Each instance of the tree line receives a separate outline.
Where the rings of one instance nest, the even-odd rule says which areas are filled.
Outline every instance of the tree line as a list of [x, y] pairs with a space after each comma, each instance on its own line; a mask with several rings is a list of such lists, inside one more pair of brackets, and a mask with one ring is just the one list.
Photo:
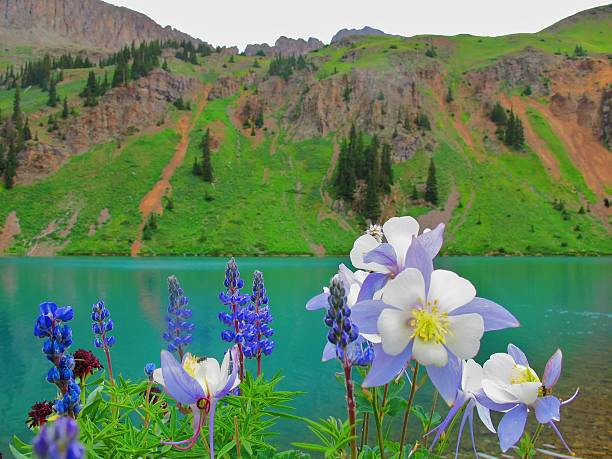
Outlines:
[[390, 193], [393, 182], [392, 157], [391, 146], [385, 143], [381, 146], [377, 136], [373, 136], [369, 144], [364, 141], [364, 135], [352, 125], [348, 137], [342, 140], [333, 184], [337, 197], [348, 203], [354, 203], [360, 215], [372, 221], [377, 221], [381, 215], [380, 198]]
[[54, 70], [58, 70], [82, 68], [89, 68], [94, 66], [90, 59], [79, 55], [73, 56], [69, 53], [56, 57], [52, 57], [47, 53], [40, 59], [28, 61], [17, 69], [12, 65], [8, 65], [5, 71], [0, 77], [0, 86], [10, 89], [19, 86], [23, 88], [30, 86], [39, 86], [42, 90], [47, 90], [52, 78]]
[[523, 124], [519, 117], [514, 113], [512, 109], [508, 111], [497, 101], [489, 113], [489, 118], [497, 125], [496, 136], [508, 146], [520, 150], [524, 148], [525, 141]]
[[281, 76], [286, 82], [295, 70], [302, 70], [307, 68], [310, 65], [303, 55], [298, 56], [297, 58], [293, 55], [287, 57], [277, 54], [271, 62], [268, 71], [268, 76]]

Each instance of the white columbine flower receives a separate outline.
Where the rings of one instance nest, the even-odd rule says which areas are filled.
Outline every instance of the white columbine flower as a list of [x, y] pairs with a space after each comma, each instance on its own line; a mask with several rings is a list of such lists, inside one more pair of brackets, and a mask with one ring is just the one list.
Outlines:
[[534, 370], [527, 365], [518, 364], [511, 355], [504, 353], [495, 353], [484, 365], [483, 388], [485, 393], [493, 402], [501, 404], [524, 404], [529, 406], [533, 404], [538, 397], [542, 384], [538, 376]]

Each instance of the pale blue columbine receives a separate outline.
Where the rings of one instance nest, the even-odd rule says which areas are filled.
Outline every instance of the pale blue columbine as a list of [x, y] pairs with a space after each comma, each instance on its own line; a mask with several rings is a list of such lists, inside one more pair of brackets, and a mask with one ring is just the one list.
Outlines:
[[198, 358], [188, 353], [183, 357], [182, 365], [169, 351], [161, 350], [161, 367], [153, 371], [153, 380], [164, 387], [165, 392], [178, 402], [191, 408], [193, 415], [193, 436], [181, 441], [163, 441], [162, 443], [184, 450], [191, 449], [199, 437], [207, 412], [209, 416], [209, 442], [211, 459], [215, 458], [214, 445], [214, 420], [217, 403], [224, 397], [230, 394], [240, 384], [238, 354], [237, 345], [226, 352], [221, 366], [215, 358]]
[[[353, 272], [342, 263], [339, 267], [337, 276], [342, 283], [346, 296], [346, 306], [350, 309], [357, 302], [360, 295], [363, 282], [369, 274], [363, 271]], [[357, 365], [362, 366], [366, 366], [372, 362], [373, 358], [373, 350], [370, 343], [380, 343], [380, 337], [376, 335], [361, 334], [351, 345], [348, 352], [352, 362]], [[306, 305], [307, 310], [329, 309], [330, 289], [324, 286], [322, 293], [310, 299]], [[337, 357], [337, 352], [336, 345], [332, 343], [328, 340], [323, 350], [322, 361], [327, 361]]]
[[405, 260], [406, 268], [388, 282], [382, 291], [381, 300], [363, 300], [353, 306], [352, 318], [363, 333], [381, 335], [381, 344], [374, 344], [374, 360], [370, 371], [363, 382], [365, 387], [384, 385], [401, 373], [412, 358], [426, 367], [428, 375], [448, 405], [453, 402], [460, 383], [462, 359], [473, 358], [478, 352], [482, 335], [487, 331], [519, 326], [518, 320], [503, 307], [489, 300], [475, 297], [476, 290], [469, 281], [452, 272], [444, 270], [434, 270], [430, 254], [415, 237], [408, 249]]
[[490, 415], [490, 410], [479, 402], [475, 395], [482, 390], [483, 368], [472, 359], [462, 362], [461, 381], [461, 385], [458, 389], [455, 399], [447, 415], [440, 425], [427, 434], [436, 433], [434, 440], [431, 446], [433, 448], [443, 432], [444, 433], [454, 418], [462, 409], [464, 410], [459, 429], [455, 453], [455, 457], [458, 457], [459, 446], [466, 420], [469, 425], [471, 439], [474, 452], [478, 459], [478, 455], [474, 438], [473, 419], [474, 409], [476, 409], [479, 416], [484, 425], [493, 433], [496, 433]]
[[35, 456], [40, 459], [81, 459], [85, 457], [85, 449], [78, 441], [79, 429], [75, 420], [69, 417], [61, 417], [51, 423], [46, 423], [41, 429], [39, 433], [34, 439], [32, 445], [32, 450]]
[[168, 286], [169, 300], [166, 319], [167, 325], [167, 330], [163, 333], [163, 337], [167, 344], [168, 351], [178, 353], [180, 359], [182, 359], [185, 351], [186, 346], [190, 344], [192, 340], [192, 332], [194, 328], [194, 324], [186, 320], [192, 317], [192, 311], [188, 308], [189, 300], [185, 295], [175, 275], [168, 277]]
[[489, 360], [484, 364], [483, 387], [483, 393], [477, 396], [480, 402], [492, 409], [505, 413], [498, 426], [498, 434], [502, 451], [506, 451], [517, 443], [523, 434], [529, 410], [534, 410], [537, 421], [541, 424], [547, 424], [552, 428], [568, 451], [572, 452], [554, 423], [560, 421], [560, 407], [571, 402], [576, 398], [578, 391], [569, 399], [563, 402], [551, 394], [553, 388], [557, 382], [561, 372], [562, 364], [562, 352], [558, 349], [549, 360], [546, 366], [541, 381], [536, 373], [530, 366], [525, 354], [516, 346], [509, 344], [507, 354], [501, 353], [493, 354]]
[[408, 266], [406, 262], [407, 252], [413, 240], [418, 240], [428, 254], [430, 259], [434, 259], [438, 253], [443, 243], [443, 235], [445, 226], [442, 222], [433, 230], [426, 229], [419, 236], [419, 224], [412, 216], [390, 218], [381, 228], [378, 226], [372, 227], [363, 235], [356, 240], [350, 254], [351, 262], [355, 268], [371, 272], [363, 284], [363, 294], [362, 299], [372, 298], [377, 290], [382, 289], [388, 280], [396, 276]]

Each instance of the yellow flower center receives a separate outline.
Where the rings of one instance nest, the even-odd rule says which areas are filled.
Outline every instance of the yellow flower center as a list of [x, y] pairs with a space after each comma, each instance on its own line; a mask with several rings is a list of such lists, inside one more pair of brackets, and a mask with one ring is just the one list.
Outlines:
[[187, 354], [183, 362], [183, 368], [189, 375], [195, 379], [195, 374], [198, 362], [198, 358], [190, 354]]
[[524, 366], [515, 364], [513, 368], [511, 379], [511, 384], [518, 384], [535, 382], [539, 383], [540, 381], [535, 371], [528, 366]]
[[446, 312], [440, 312], [436, 300], [432, 306], [431, 302], [427, 302], [427, 307], [420, 309], [415, 307], [412, 311], [413, 317], [410, 321], [410, 325], [414, 330], [413, 337], [417, 337], [426, 342], [434, 341], [439, 344], [445, 344], [445, 338], [449, 331], [450, 321]]

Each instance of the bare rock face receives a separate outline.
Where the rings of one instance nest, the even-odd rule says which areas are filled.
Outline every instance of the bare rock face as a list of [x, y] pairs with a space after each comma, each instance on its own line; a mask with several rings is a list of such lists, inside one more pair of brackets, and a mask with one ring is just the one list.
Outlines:
[[380, 35], [390, 35], [383, 31], [378, 29], [373, 28], [369, 26], [366, 26], [360, 29], [343, 29], [339, 31], [332, 37], [331, 42], [333, 44], [342, 41], [342, 40], [352, 36]]
[[271, 46], [266, 43], [260, 44], [249, 44], [245, 49], [245, 54], [248, 56], [254, 56], [262, 53], [267, 56], [273, 56], [279, 54], [285, 56], [294, 55], [296, 56], [306, 54], [314, 50], [322, 48], [324, 45], [319, 39], [310, 37], [307, 41], [301, 38], [296, 39], [281, 36], [276, 41], [274, 46]]
[[168, 26], [162, 27], [147, 16], [127, 8], [114, 6], [99, 0], [0, 0], [0, 41], [13, 44], [25, 43], [30, 44], [38, 44], [46, 47], [55, 46], [73, 47], [76, 43], [80, 49], [87, 48], [114, 50], [132, 42], [170, 39], [198, 41], [190, 36]]
[[169, 103], [180, 97], [188, 98], [194, 94], [200, 84], [196, 79], [171, 74], [162, 70], [155, 70], [145, 77], [121, 87], [114, 88], [99, 100], [97, 107], [84, 108], [79, 118], [68, 124], [63, 134], [64, 140], [56, 146], [30, 142], [18, 157], [17, 180], [22, 183], [32, 182], [45, 176], [60, 167], [67, 158], [85, 152], [93, 145], [105, 142], [160, 123], [163, 119]]
[[608, 87], [603, 91], [600, 107], [599, 135], [601, 140], [608, 149], [612, 150], [612, 87]]
[[238, 91], [240, 87], [240, 82], [237, 78], [223, 76], [225, 77], [219, 77], [217, 81], [213, 86], [209, 92], [208, 96], [208, 100], [212, 100], [217, 99], [228, 97], [232, 95]]

